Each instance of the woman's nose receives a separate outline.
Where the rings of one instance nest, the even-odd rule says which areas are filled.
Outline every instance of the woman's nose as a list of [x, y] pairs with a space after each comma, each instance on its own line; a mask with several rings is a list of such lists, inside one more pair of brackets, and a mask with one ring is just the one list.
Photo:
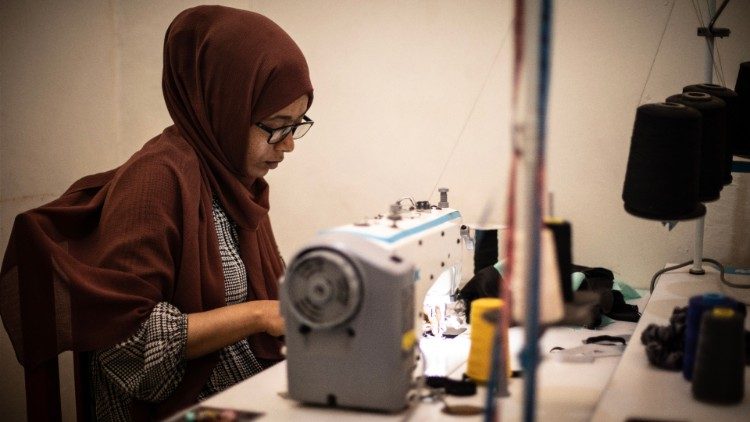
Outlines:
[[286, 137], [279, 142], [275, 144], [277, 148], [278, 149], [284, 152], [292, 152], [294, 149], [295, 145], [292, 133], [289, 133]]

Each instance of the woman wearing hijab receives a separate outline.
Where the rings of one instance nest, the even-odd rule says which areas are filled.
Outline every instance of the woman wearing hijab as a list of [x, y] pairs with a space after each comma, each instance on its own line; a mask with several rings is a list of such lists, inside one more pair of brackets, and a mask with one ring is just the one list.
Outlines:
[[284, 266], [269, 223], [269, 189], [263, 177], [294, 149], [294, 140], [305, 134], [313, 122], [305, 116], [313, 97], [306, 59], [292, 39], [272, 21], [256, 13], [217, 6], [201, 6], [181, 12], [167, 29], [164, 45], [163, 92], [173, 123], [117, 169], [82, 178], [56, 201], [17, 216], [0, 275], [0, 311], [20, 362], [30, 369], [66, 350], [92, 352], [90, 371], [98, 420], [160, 419], [254, 374], [281, 359], [280, 350], [284, 326], [279, 311], [277, 283]]

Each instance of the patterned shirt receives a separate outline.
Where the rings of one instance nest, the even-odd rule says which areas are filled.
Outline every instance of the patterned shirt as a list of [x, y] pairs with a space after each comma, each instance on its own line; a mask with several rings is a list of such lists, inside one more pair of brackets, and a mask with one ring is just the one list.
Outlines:
[[[186, 364], [185, 353], [187, 338], [187, 315], [182, 313], [174, 306], [166, 302], [160, 302], [154, 308], [149, 317], [131, 337], [120, 343], [107, 349], [94, 352], [91, 361], [91, 371], [97, 421], [130, 421], [129, 408], [133, 399], [151, 402], [163, 401], [173, 393], [183, 378]], [[247, 274], [239, 253], [239, 246], [236, 227], [215, 198], [213, 204], [213, 215], [219, 246], [225, 282], [226, 304], [240, 303], [247, 300]], [[203, 400], [263, 370], [263, 366], [255, 357], [247, 340], [244, 339], [221, 350], [219, 360], [208, 381], [197, 398]]]

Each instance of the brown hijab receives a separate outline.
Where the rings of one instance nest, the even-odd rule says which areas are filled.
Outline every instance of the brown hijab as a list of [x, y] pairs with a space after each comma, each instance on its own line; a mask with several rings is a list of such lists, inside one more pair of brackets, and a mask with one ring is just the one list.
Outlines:
[[[283, 266], [268, 218], [268, 186], [263, 179], [252, 180], [242, 170], [251, 126], [306, 94], [312, 102], [312, 88], [305, 58], [293, 40], [276, 24], [259, 14], [218, 6], [202, 6], [183, 11], [171, 24], [165, 35], [163, 89], [167, 107], [175, 124], [147, 144], [119, 168], [80, 179], [56, 201], [17, 216], [0, 273], [0, 314], [21, 363], [29, 369], [65, 350], [88, 351], [109, 347], [131, 336], [159, 302], [168, 301], [187, 314], [225, 306], [224, 279], [212, 215], [212, 197], [217, 197], [238, 227], [241, 257], [247, 269], [249, 299], [276, 299]], [[188, 362], [184, 379], [172, 397], [157, 405], [134, 403], [133, 418], [163, 417], [193, 402], [215, 366], [217, 353]], [[250, 337], [254, 352], [262, 359], [280, 359], [280, 341], [263, 333]]]

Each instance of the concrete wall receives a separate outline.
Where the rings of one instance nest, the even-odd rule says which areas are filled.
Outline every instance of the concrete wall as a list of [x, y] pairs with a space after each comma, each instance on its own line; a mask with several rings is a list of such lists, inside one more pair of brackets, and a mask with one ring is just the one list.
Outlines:
[[[509, 153], [509, 109], [512, 5], [510, 1], [332, 1], [247, 0], [217, 2], [264, 13], [286, 29], [308, 57], [316, 93], [309, 115], [317, 122], [287, 161], [268, 178], [272, 186], [272, 216], [282, 252], [287, 258], [322, 227], [342, 224], [386, 210], [389, 203], [404, 196], [437, 201], [437, 186], [451, 187], [451, 205], [461, 210], [467, 222], [504, 223]], [[10, 1], [0, 4], [0, 253], [4, 251], [15, 214], [53, 199], [78, 177], [117, 166], [170, 123], [160, 91], [161, 53], [164, 30], [177, 13], [197, 1]], [[689, 84], [703, 81], [705, 43], [695, 35], [697, 17], [689, 0], [676, 0], [657, 56], [658, 47], [673, 1], [574, 0], [556, 3], [549, 119], [547, 186], [554, 195], [554, 214], [571, 220], [574, 230], [574, 261], [613, 269], [619, 278], [643, 288], [653, 272], [668, 262], [682, 262], [692, 257], [694, 223], [681, 223], [672, 232], [624, 213], [620, 199], [635, 109], [640, 102], [660, 101]], [[705, 254], [729, 264], [750, 266], [748, 175], [736, 175], [734, 183], [724, 189], [721, 200], [707, 206]], [[731, 37], [717, 42], [727, 86], [733, 87], [739, 62], [750, 60], [750, 2], [732, 1], [718, 23], [732, 29]], [[23, 379], [4, 330], [0, 330], [0, 413], [6, 421], [24, 419]]]

